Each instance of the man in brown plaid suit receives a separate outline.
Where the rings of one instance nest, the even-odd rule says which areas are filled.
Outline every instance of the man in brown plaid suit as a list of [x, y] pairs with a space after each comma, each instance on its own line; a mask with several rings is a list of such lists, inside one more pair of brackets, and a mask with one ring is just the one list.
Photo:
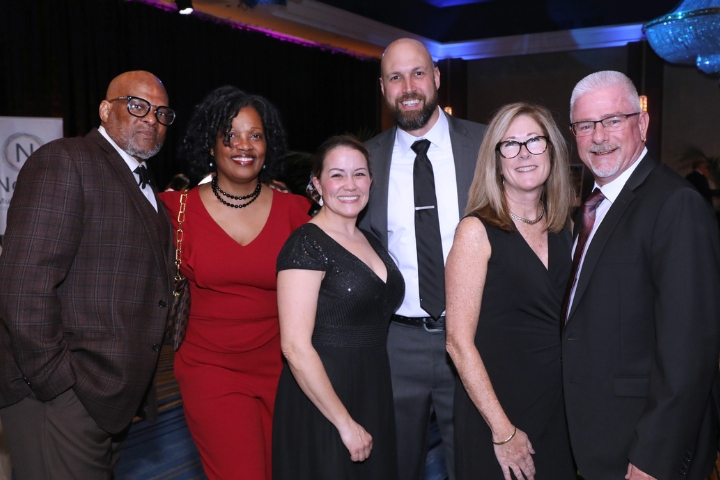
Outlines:
[[114, 78], [99, 109], [101, 126], [84, 137], [62, 139], [49, 143], [30, 156], [19, 175], [9, 212], [3, 254], [0, 258], [0, 396], [0, 413], [17, 479], [110, 479], [133, 416], [141, 409], [150, 416], [157, 413], [152, 382], [172, 295], [174, 266], [171, 223], [166, 212], [149, 183], [144, 161], [157, 153], [176, 114], [167, 106], [168, 96], [160, 80], [148, 72], [133, 71]]

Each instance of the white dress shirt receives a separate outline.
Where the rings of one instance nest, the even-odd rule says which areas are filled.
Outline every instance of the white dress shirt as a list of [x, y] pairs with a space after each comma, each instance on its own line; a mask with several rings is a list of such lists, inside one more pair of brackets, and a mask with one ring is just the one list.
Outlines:
[[444, 113], [440, 111], [439, 120], [423, 137], [415, 137], [398, 128], [392, 154], [388, 192], [388, 251], [398, 266], [405, 281], [405, 296], [402, 304], [396, 313], [408, 317], [427, 317], [428, 313], [420, 307], [419, 293], [417, 252], [415, 232], [415, 208], [413, 182], [413, 171], [416, 154], [411, 147], [414, 142], [424, 138], [431, 142], [427, 155], [433, 168], [444, 261], [446, 261], [453, 242], [455, 231], [459, 221], [457, 183], [448, 122]]
[[[619, 176], [615, 179], [602, 187], [595, 183], [593, 189], [600, 189], [605, 197], [601, 203], [597, 206], [595, 216], [595, 222], [586, 242], [579, 265], [575, 280], [572, 288], [568, 306], [568, 310], [572, 306], [577, 285], [577, 280], [580, 276], [582, 269], [584, 258], [596, 232], [610, 208], [617, 198], [625, 185], [627, 181], [646, 154], [648, 149], [645, 147], [638, 159]], [[573, 247], [571, 258], [573, 257], [577, 244], [577, 239], [576, 237]]]
[[148, 200], [156, 211], [158, 212], [157, 201], [151, 187], [146, 184], [144, 188], [139, 185], [140, 178], [138, 174], [133, 171], [139, 166], [145, 166], [147, 169], [146, 162], [139, 162], [133, 157], [128, 154], [117, 145], [109, 136], [103, 126], [99, 126], [98, 129], [99, 133], [113, 146], [123, 159], [130, 169], [138, 183], [138, 187], [143, 194]]

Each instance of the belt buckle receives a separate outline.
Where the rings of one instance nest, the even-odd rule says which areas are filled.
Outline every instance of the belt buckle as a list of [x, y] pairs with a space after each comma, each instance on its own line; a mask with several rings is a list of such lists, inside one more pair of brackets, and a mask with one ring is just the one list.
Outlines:
[[427, 323], [427, 318], [432, 318], [430, 317], [427, 317], [423, 318], [423, 328], [424, 328], [426, 332], [433, 333], [437, 333], [442, 332], [445, 330], [441, 328], [440, 329], [436, 328], [428, 328]]

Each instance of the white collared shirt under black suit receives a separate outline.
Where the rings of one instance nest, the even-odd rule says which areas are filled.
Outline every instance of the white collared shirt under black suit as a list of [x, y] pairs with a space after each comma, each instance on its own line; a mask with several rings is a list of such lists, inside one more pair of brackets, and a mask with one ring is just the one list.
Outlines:
[[[720, 243], [716, 221], [706, 201], [683, 179], [646, 153], [629, 174], [601, 187], [606, 198], [598, 208], [606, 210], [587, 245], [562, 339], [564, 393], [571, 443], [579, 471], [586, 480], [624, 478], [629, 462], [657, 479], [701, 479], [710, 473], [717, 454], [717, 414], [710, 390], [717, 378], [720, 347]], [[581, 222], [577, 219], [575, 237]]]

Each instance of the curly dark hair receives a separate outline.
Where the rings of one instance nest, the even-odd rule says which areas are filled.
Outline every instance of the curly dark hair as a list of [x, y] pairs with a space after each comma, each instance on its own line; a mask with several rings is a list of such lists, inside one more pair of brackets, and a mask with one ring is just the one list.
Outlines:
[[259, 176], [260, 182], [266, 182], [271, 179], [275, 170], [284, 157], [286, 150], [286, 135], [281, 121], [279, 112], [273, 104], [262, 96], [245, 93], [236, 87], [230, 85], [217, 88], [211, 92], [197, 105], [189, 122], [185, 136], [179, 149], [179, 157], [185, 160], [190, 174], [198, 178], [216, 170], [214, 159], [210, 154], [210, 150], [215, 147], [218, 134], [228, 134], [232, 127], [232, 121], [243, 107], [251, 106], [256, 110], [261, 118], [267, 145], [264, 167]]

